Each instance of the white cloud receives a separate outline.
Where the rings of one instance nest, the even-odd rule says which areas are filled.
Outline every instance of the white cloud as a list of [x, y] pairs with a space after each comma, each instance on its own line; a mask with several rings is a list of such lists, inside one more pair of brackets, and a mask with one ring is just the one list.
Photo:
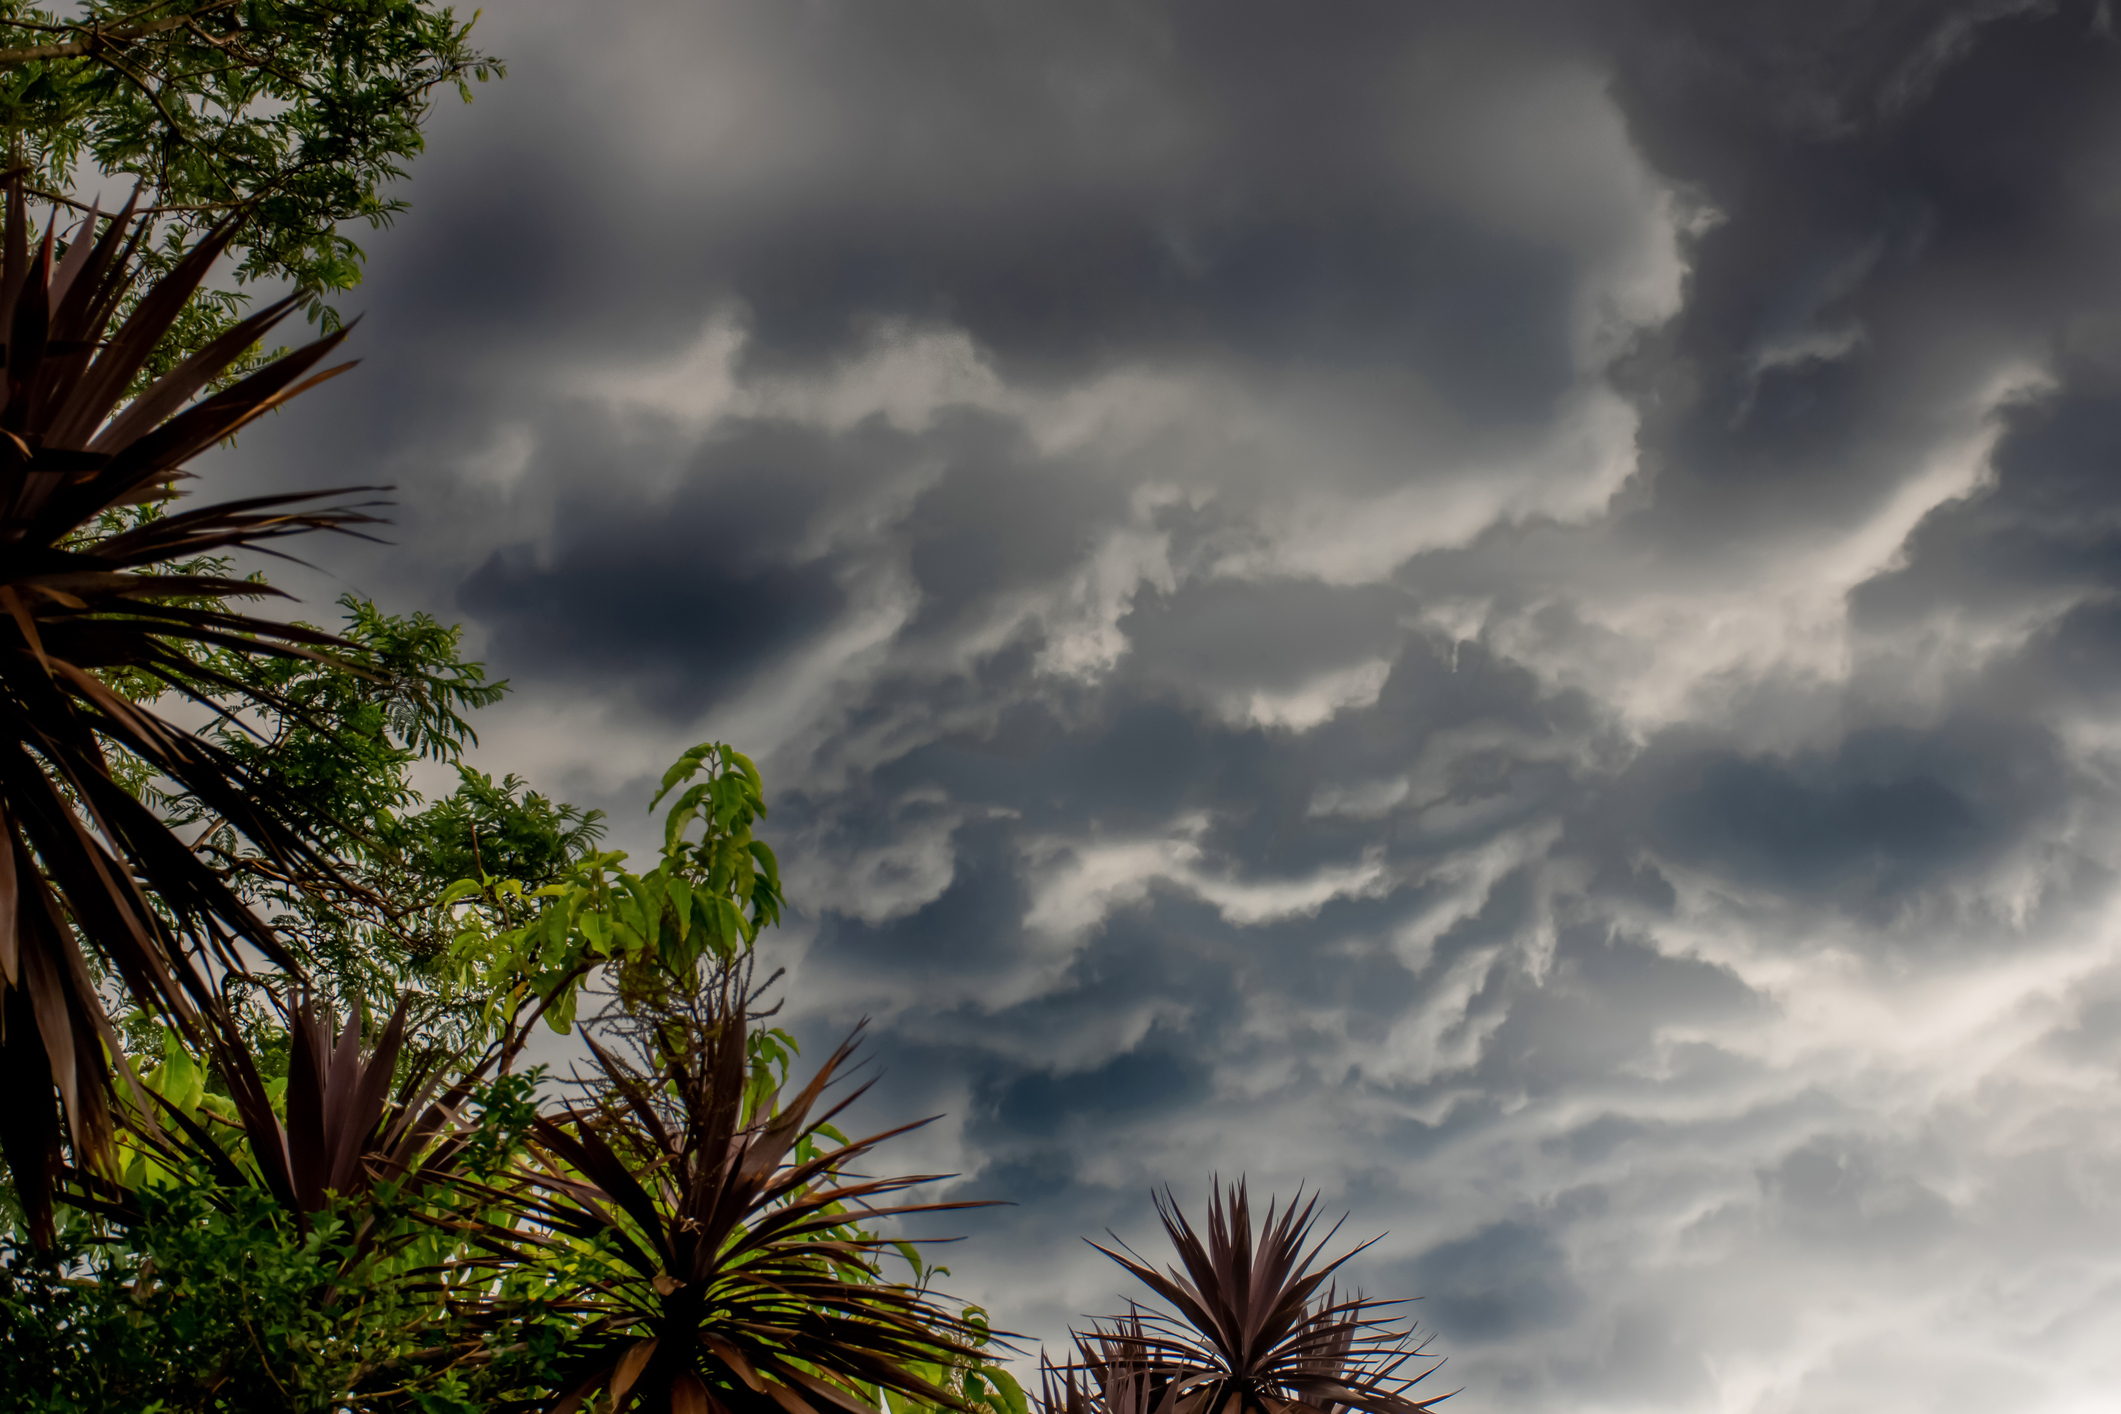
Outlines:
[[1302, 731], [1314, 728], [1341, 711], [1375, 703], [1389, 675], [1392, 663], [1385, 659], [1374, 659], [1322, 675], [1288, 691], [1254, 690], [1229, 714], [1240, 720], [1263, 726]]

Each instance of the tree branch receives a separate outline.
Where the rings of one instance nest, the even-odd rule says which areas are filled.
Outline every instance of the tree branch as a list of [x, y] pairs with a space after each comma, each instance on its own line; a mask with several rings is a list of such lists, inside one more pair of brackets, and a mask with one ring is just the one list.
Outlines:
[[141, 39], [173, 29], [190, 25], [201, 15], [230, 7], [236, 0], [211, 0], [198, 10], [146, 23], [107, 29], [99, 22], [87, 25], [71, 23], [54, 27], [58, 32], [76, 34], [84, 37], [66, 42], [18, 49], [0, 50], [0, 67], [16, 65], [42, 59], [95, 55], [126, 46]]

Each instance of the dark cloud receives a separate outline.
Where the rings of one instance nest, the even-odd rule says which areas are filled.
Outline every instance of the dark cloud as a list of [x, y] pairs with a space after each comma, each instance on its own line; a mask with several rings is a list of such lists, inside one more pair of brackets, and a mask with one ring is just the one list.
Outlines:
[[1168, 1112], [1209, 1095], [1208, 1077], [1200, 1060], [1192, 1055], [1159, 1047], [1116, 1055], [1093, 1070], [1057, 1076], [1041, 1071], [1028, 1072], [979, 1097], [981, 1108], [990, 1112], [992, 1126], [1011, 1135], [1050, 1135], [1067, 1127], [1067, 1121], [1083, 1114], [1105, 1121], [1129, 1121], [1144, 1111]]
[[1121, 518], [1123, 490], [1095, 476], [1093, 469], [1043, 466], [1015, 429], [983, 418], [964, 423], [942, 475], [908, 510], [908, 567], [922, 599], [912, 632], [946, 629], [968, 610], [987, 606], [999, 595], [1056, 580], [1075, 567], [1091, 545], [1095, 529]]
[[1434, 1246], [1401, 1272], [1403, 1288], [1423, 1293], [1422, 1314], [1445, 1338], [1457, 1345], [1473, 1346], [1531, 1334], [1566, 1322], [1582, 1305], [1583, 1294], [1570, 1277], [1566, 1253], [1546, 1230], [1526, 1222], [1508, 1221], [1492, 1224], [1469, 1236]]
[[2059, 320], [2114, 295], [2114, 212], [2098, 193], [2121, 133], [2121, 55], [2095, 4], [1648, 7], [1630, 44], [1617, 47], [1615, 98], [1629, 113], [1631, 134], [1663, 172], [1696, 188], [1722, 218], [1693, 242], [1689, 298], [1649, 364], [1657, 394], [1648, 442], [1660, 480], [1656, 515], [1683, 516], [1711, 542], [1765, 514], [1813, 527], [1855, 510], [1907, 472], [1906, 458], [1923, 454], [1945, 401], [1966, 396], [1968, 381], [1992, 377], [1998, 352], [2038, 357]]
[[600, 469], [624, 449], [584, 445], [549, 473], [560, 489], [546, 546], [503, 545], [463, 579], [460, 606], [492, 628], [494, 652], [518, 671], [548, 675], [617, 677], [671, 715], [695, 715], [783, 653], [833, 624], [849, 608], [847, 554], [813, 545], [833, 504], [923, 462], [940, 462], [944, 472], [909, 510], [908, 558], [922, 604], [914, 629], [939, 622], [1013, 585], [1050, 578], [1074, 562], [1097, 500], [1057, 479], [1025, 474], [1019, 440], [989, 419], [961, 416], [923, 435], [900, 433], [876, 418], [841, 434], [779, 421], [747, 421], [720, 430], [679, 464], [674, 490], [644, 493]]
[[1936, 733], [1877, 727], [1850, 734], [1830, 756], [1778, 761], [1711, 752], [1676, 767], [1670, 792], [1652, 808], [1656, 839], [1673, 858], [1713, 867], [1738, 879], [1810, 896], [1845, 891], [1884, 900], [1965, 868], [2021, 836], [2033, 815], [2062, 799], [2067, 783], [2053, 744], [1991, 723], [1957, 722]]
[[2013, 676], [2038, 672], [2042, 689], [2096, 702], [2111, 690], [2111, 600], [2121, 584], [2121, 532], [2108, 503], [2121, 453], [2121, 407], [2112, 373], [2094, 363], [2071, 361], [2063, 387], [2011, 411], [1992, 462], [1994, 481], [1956, 504], [1938, 508], [1910, 537], [1906, 564], [1863, 584], [1851, 600], [1854, 621], [1876, 636], [1917, 633], [1942, 614], [1980, 619], [2014, 615], [2062, 600], [2072, 606], [2026, 644]]
[[[1377, 366], [1417, 370], [1462, 414], [1494, 421], [1528, 421], [1546, 414], [1571, 382], [1565, 319], [1568, 266], [1559, 254], [1441, 213], [1379, 211], [1364, 199], [1350, 211], [1306, 211], [1298, 218], [1245, 209], [1196, 226], [1144, 205], [1081, 225], [1083, 213], [1006, 215], [957, 230], [921, 230], [895, 251], [859, 236], [869, 225], [854, 214], [819, 226], [836, 244], [815, 251], [784, 240], [739, 263], [734, 291], [756, 315], [758, 360], [801, 352], [824, 357], [848, 345], [869, 319], [895, 317], [960, 323], [1012, 371], [1025, 364], [1048, 375], [1124, 357], [1212, 356], [1345, 367]], [[854, 256], [839, 241], [859, 241]]]
[[940, 894], [905, 916], [877, 924], [836, 914], [825, 919], [815, 946], [823, 957], [849, 967], [884, 970], [895, 975], [917, 977], [939, 973], [961, 978], [969, 972], [1000, 970], [1008, 965], [1007, 941], [1017, 934], [1028, 902], [1016, 874], [1009, 824], [997, 820], [964, 825], [950, 835], [951, 878]]

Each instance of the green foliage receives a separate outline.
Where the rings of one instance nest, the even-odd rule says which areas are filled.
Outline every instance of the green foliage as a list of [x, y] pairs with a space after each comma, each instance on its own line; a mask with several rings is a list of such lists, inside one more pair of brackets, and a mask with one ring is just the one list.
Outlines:
[[[480, 1216], [474, 1201], [455, 1188], [423, 1187], [414, 1198], [389, 1183], [302, 1215], [291, 1212], [260, 1183], [229, 1182], [199, 1164], [176, 1160], [134, 1172], [127, 1186], [129, 1219], [121, 1228], [77, 1218], [41, 1253], [15, 1237], [0, 1238], [0, 1375], [15, 1410], [71, 1414], [115, 1409], [183, 1411], [428, 1411], [473, 1414], [550, 1385], [552, 1360], [573, 1321], [547, 1297], [551, 1274], [530, 1271], [473, 1292], [439, 1274], [458, 1248], [453, 1229]], [[461, 1168], [468, 1178], [490, 1181], [518, 1156], [532, 1106], [533, 1077], [505, 1077], [479, 1093]], [[475, 1334], [459, 1314], [468, 1298], [480, 1303], [491, 1339]]]
[[377, 819], [364, 851], [352, 857], [359, 894], [289, 896], [274, 921], [303, 943], [350, 1007], [357, 1001], [378, 1012], [409, 995], [421, 1010], [414, 1031], [429, 1044], [460, 1053], [493, 1039], [498, 1018], [488, 998], [463, 987], [451, 949], [460, 924], [447, 893], [455, 883], [487, 862], [534, 890], [551, 886], [592, 853], [604, 830], [603, 812], [552, 801], [512, 774], [499, 781], [459, 764], [457, 789], [420, 810]]
[[[949, 1364], [917, 1364], [914, 1371], [954, 1396], [963, 1407], [986, 1414], [1028, 1414], [1029, 1402], [1026, 1392], [1007, 1368], [989, 1357], [988, 1351], [997, 1344], [984, 1308], [968, 1305], [959, 1315], [966, 1333], [967, 1355]], [[912, 1414], [912, 1401], [892, 1401], [896, 1414]], [[923, 1267], [916, 1255], [909, 1257], [919, 1271]], [[927, 1406], [931, 1414], [942, 1414], [938, 1406]]]
[[[176, 826], [198, 832], [198, 849], [216, 859], [344, 1012], [386, 1013], [408, 994], [414, 1002], [416, 1049], [459, 1051], [482, 1043], [490, 1033], [482, 1004], [470, 1005], [450, 982], [447, 952], [456, 927], [441, 898], [455, 881], [490, 868], [539, 889], [558, 880], [602, 835], [602, 813], [553, 802], [511, 774], [498, 781], [461, 764], [462, 752], [478, 740], [465, 715], [499, 700], [507, 688], [461, 657], [461, 632], [421, 613], [397, 617], [347, 595], [338, 648], [326, 656], [257, 660], [230, 653], [210, 665], [260, 705], [220, 719], [201, 734], [244, 770], [279, 793], [336, 861], [335, 877], [287, 870], [191, 797], [154, 794], [155, 781], [139, 782]], [[455, 792], [430, 803], [412, 785], [412, 770], [422, 759], [453, 764], [460, 780]], [[269, 1004], [253, 996], [242, 1009], [269, 1070], [278, 1074]]]
[[[372, 829], [418, 800], [407, 775], [411, 764], [422, 758], [455, 761], [477, 737], [462, 713], [498, 702], [507, 685], [487, 682], [482, 665], [460, 660], [460, 629], [443, 625], [424, 613], [395, 617], [349, 595], [338, 601], [346, 616], [332, 655], [263, 659], [229, 652], [209, 664], [260, 705], [242, 719], [222, 718], [201, 733], [253, 778], [268, 783], [295, 803], [306, 827], [340, 854], [372, 852]], [[230, 864], [255, 872], [270, 871], [196, 801], [170, 799], [171, 818], [177, 825], [207, 827], [204, 847]]]
[[[469, 102], [469, 83], [502, 74], [504, 66], [469, 45], [470, 24], [431, 0], [97, 0], [49, 11], [10, 0], [0, 6], [0, 128], [46, 194], [63, 199], [81, 167], [144, 180], [158, 229], [142, 253], [149, 271], [165, 267], [208, 226], [239, 207], [250, 217], [237, 242], [236, 284], [283, 283], [310, 297], [345, 291], [359, 283], [365, 252], [339, 228], [356, 219], [380, 227], [405, 207], [384, 189], [425, 146], [421, 130], [437, 89], [451, 88]], [[220, 289], [195, 301], [164, 347], [156, 372], [234, 323], [243, 300], [240, 290]], [[313, 298], [310, 313], [330, 329], [338, 316]]]
[[509, 774], [497, 782], [487, 775], [460, 765], [458, 789], [423, 812], [380, 822], [375, 836], [381, 845], [414, 864], [422, 880], [443, 888], [462, 879], [488, 876], [512, 879], [535, 891], [557, 882], [575, 862], [587, 855], [603, 832], [603, 812], [557, 803], [534, 791], [519, 777]]
[[622, 1002], [631, 1005], [660, 997], [670, 989], [697, 990], [709, 969], [732, 964], [749, 951], [762, 928], [778, 921], [782, 904], [778, 864], [772, 849], [751, 832], [766, 811], [761, 777], [749, 758], [722, 743], [705, 743], [688, 751], [667, 772], [650, 810], [681, 785], [686, 787], [664, 817], [661, 860], [644, 874], [624, 870], [625, 851], [584, 853], [550, 884], [485, 872], [453, 883], [441, 903], [461, 909], [451, 952], [456, 987], [484, 999], [489, 1025], [499, 1029], [529, 1006], [536, 1005], [552, 1028], [563, 1033], [573, 1024], [583, 983], [597, 970], [612, 970]]
[[197, 1188], [155, 1187], [142, 1196], [149, 1222], [125, 1243], [73, 1232], [49, 1255], [12, 1247], [0, 1278], [0, 1374], [24, 1410], [186, 1409], [225, 1410], [324, 1408], [331, 1393], [358, 1380], [361, 1360], [338, 1333], [374, 1325], [375, 1306], [359, 1299], [347, 1311], [327, 1310], [317, 1294], [337, 1288], [345, 1264], [334, 1240], [344, 1231], [335, 1225], [306, 1240], [292, 1233], [264, 1194], [232, 1194], [235, 1212], [224, 1211]]

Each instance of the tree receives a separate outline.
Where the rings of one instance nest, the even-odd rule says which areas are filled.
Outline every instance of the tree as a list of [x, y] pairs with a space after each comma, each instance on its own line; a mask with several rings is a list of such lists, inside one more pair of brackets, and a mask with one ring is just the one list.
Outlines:
[[[470, 24], [431, 0], [89, 0], [70, 14], [0, 0], [0, 128], [32, 194], [85, 213], [74, 192], [85, 169], [143, 183], [140, 213], [152, 221], [136, 259], [157, 274], [233, 216], [244, 220], [226, 244], [236, 253], [235, 284], [290, 285], [328, 332], [339, 317], [321, 298], [358, 284], [365, 252], [341, 227], [352, 220], [382, 226], [406, 205], [385, 188], [425, 146], [421, 130], [438, 89], [453, 88], [469, 102], [469, 83], [501, 75], [506, 67], [469, 45]], [[241, 288], [202, 291], [177, 319], [152, 374], [231, 327], [245, 303]]]

